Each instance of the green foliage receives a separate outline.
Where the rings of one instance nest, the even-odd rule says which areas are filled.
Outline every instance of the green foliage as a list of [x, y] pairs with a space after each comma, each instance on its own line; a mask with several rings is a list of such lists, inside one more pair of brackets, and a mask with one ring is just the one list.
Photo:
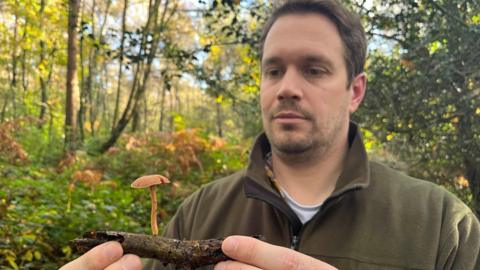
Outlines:
[[[480, 12], [478, 5], [471, 1], [381, 1], [386, 8], [375, 7], [362, 10], [369, 19], [367, 30], [373, 41], [367, 69], [369, 76], [369, 84], [366, 99], [357, 119], [380, 139], [384, 148], [395, 155], [394, 159], [402, 161], [403, 167], [409, 174], [447, 186], [467, 202], [471, 201], [474, 209], [480, 213], [480, 136], [480, 115], [477, 111], [480, 106], [478, 51], [471, 49], [480, 46], [480, 35], [478, 25], [468, 18], [474, 18]], [[458, 185], [458, 179], [465, 179], [470, 191], [466, 190], [464, 185]], [[386, 50], [378, 43], [391, 43], [390, 50]]]
[[[68, 241], [80, 236], [84, 232], [94, 230], [117, 230], [148, 234], [150, 230], [149, 223], [150, 202], [148, 193], [144, 190], [133, 190], [129, 186], [134, 179], [145, 174], [161, 173], [169, 176], [173, 184], [160, 188], [158, 197], [160, 230], [164, 227], [185, 197], [203, 184], [237, 170], [242, 167], [246, 159], [245, 148], [233, 145], [218, 137], [201, 134], [196, 130], [184, 130], [173, 133], [156, 133], [140, 135], [129, 134], [123, 137], [119, 145], [100, 156], [89, 156], [83, 152], [78, 152], [75, 158], [67, 157], [61, 160], [58, 166], [49, 166], [34, 158], [34, 162], [29, 162], [18, 165], [0, 161], [0, 240], [0, 269], [56, 269], [74, 257]], [[33, 151], [38, 151], [34, 138], [24, 135], [24, 140]]]
[[[98, 229], [121, 230], [145, 232], [145, 227], [142, 223], [143, 217], [148, 216], [148, 212], [141, 203], [146, 200], [139, 200], [126, 186], [106, 185], [100, 184], [93, 189], [80, 184], [73, 189], [69, 188], [71, 181], [69, 172], [59, 174], [53, 169], [37, 168], [30, 166], [21, 168], [4, 164], [0, 164], [3, 173], [1, 181], [0, 204], [0, 221], [2, 229], [0, 238], [5, 239], [5, 246], [0, 247], [0, 254], [5, 255], [0, 264], [5, 266], [7, 262], [12, 266], [16, 264], [20, 269], [56, 269], [63, 262], [72, 258], [71, 250], [68, 245], [68, 241], [78, 236], [83, 232]], [[15, 254], [15, 261], [11, 260], [9, 255]]]
[[[130, 182], [141, 175], [159, 173], [168, 176], [174, 183], [159, 190], [160, 227], [164, 226], [184, 198], [203, 184], [241, 168], [245, 163], [251, 139], [262, 129], [259, 105], [260, 74], [257, 45], [261, 27], [271, 6], [264, 1], [215, 1], [198, 7], [206, 9], [194, 15], [173, 8], [188, 9], [182, 1], [173, 1], [165, 11], [166, 24], [162, 26], [158, 56], [153, 61], [150, 81], [137, 82], [146, 85], [145, 95], [139, 101], [139, 133], [124, 134], [116, 145], [100, 156], [94, 152], [110, 136], [117, 85], [120, 85], [119, 108], [125, 107], [137, 68], [145, 64], [144, 53], [138, 50], [144, 22], [135, 22], [142, 8], [147, 13], [147, 3], [141, 1], [128, 8], [129, 20], [125, 34], [127, 41], [120, 84], [117, 75], [121, 30], [119, 22], [124, 1], [85, 3], [79, 35], [83, 47], [78, 51], [80, 88], [84, 91], [84, 145], [72, 156], [63, 156], [66, 50], [67, 4], [58, 0], [47, 1], [42, 12], [39, 0], [7, 0], [1, 4], [0, 35], [0, 64], [6, 68], [0, 72], [0, 269], [56, 269], [74, 256], [67, 242], [91, 229], [107, 229], [149, 233], [149, 203], [147, 191], [129, 189]], [[480, 125], [479, 46], [479, 5], [471, 0], [408, 1], [404, 0], [353, 1], [346, 1], [362, 13], [370, 40], [370, 52], [367, 67], [369, 82], [366, 99], [361, 109], [354, 117], [365, 129], [364, 137], [368, 151], [376, 158], [410, 174], [442, 184], [475, 209], [480, 209]], [[42, 80], [46, 88], [47, 102], [41, 103]], [[39, 117], [42, 106], [46, 109], [43, 119]], [[155, 133], [161, 118], [162, 132]]]

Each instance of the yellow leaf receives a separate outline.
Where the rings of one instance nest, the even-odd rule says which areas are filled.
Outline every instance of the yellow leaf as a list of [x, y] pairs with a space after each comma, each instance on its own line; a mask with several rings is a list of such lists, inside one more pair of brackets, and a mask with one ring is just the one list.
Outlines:
[[36, 239], [36, 235], [32, 234], [25, 234], [21, 236], [23, 237], [22, 238], [33, 241]]
[[22, 259], [28, 261], [28, 262], [32, 261], [33, 257], [33, 254], [31, 250], [28, 250], [22, 257]]
[[373, 148], [373, 141], [366, 141], [365, 144], [365, 148], [368, 152], [369, 151]]
[[480, 115], [480, 107], [478, 107], [475, 112], [476, 115]]
[[210, 49], [210, 54], [213, 59], [218, 59], [220, 57], [220, 53], [221, 51], [220, 47], [216, 45], [212, 45]]
[[42, 255], [39, 251], [35, 251], [34, 254], [35, 259], [37, 260], [41, 260], [42, 256]]
[[460, 176], [455, 179], [457, 184], [461, 187], [464, 188], [468, 188], [469, 186], [469, 182], [464, 176]]
[[246, 55], [242, 57], [242, 61], [245, 63], [250, 63], [254, 60], [252, 58]]
[[480, 14], [478, 14], [474, 16], [473, 15], [472, 20], [473, 24], [479, 24], [480, 22]]
[[392, 134], [388, 134], [386, 137], [387, 141], [391, 141], [394, 137], [394, 135]]
[[72, 250], [70, 246], [66, 246], [62, 247], [62, 252], [68, 257], [70, 257], [72, 253]]
[[258, 23], [256, 21], [252, 20], [251, 20], [249, 24], [249, 26], [248, 24], [250, 30], [253, 30], [258, 28]]
[[219, 95], [216, 99], [215, 102], [219, 104], [222, 103], [223, 99], [223, 95]]
[[242, 91], [247, 92], [245, 93], [253, 94], [258, 93], [259, 89], [256, 85], [243, 85], [242, 87]]
[[438, 41], [433, 41], [435, 42], [430, 43], [428, 47], [429, 47], [429, 50], [430, 54], [434, 54], [437, 50], [442, 48], [442, 43]]
[[15, 261], [15, 257], [13, 256], [8, 255], [7, 254], [6, 259], [10, 265], [10, 266], [16, 270], [19, 270], [19, 268]]

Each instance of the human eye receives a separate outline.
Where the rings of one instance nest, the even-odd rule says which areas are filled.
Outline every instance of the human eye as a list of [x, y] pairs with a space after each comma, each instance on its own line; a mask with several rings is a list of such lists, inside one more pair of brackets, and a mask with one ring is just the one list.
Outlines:
[[282, 75], [282, 70], [280, 68], [276, 67], [269, 67], [264, 70], [264, 76], [268, 78], [276, 78]]
[[311, 77], [316, 77], [321, 76], [328, 73], [328, 70], [322, 67], [314, 66], [307, 66], [304, 70], [305, 75]]

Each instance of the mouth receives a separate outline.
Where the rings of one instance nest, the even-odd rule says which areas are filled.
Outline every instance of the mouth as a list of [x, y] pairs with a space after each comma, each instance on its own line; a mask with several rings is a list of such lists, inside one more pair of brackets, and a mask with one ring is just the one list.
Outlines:
[[283, 124], [293, 124], [302, 122], [308, 120], [303, 114], [293, 111], [282, 111], [273, 115], [272, 120], [275, 122]]

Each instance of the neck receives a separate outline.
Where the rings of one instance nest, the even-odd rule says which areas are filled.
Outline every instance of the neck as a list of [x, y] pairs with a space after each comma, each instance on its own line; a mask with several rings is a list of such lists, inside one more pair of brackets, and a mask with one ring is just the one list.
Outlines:
[[333, 191], [336, 183], [343, 169], [348, 149], [348, 140], [342, 140], [321, 151], [317, 151], [317, 154], [311, 154], [300, 159], [289, 156], [288, 157], [272, 151], [272, 163], [275, 177], [278, 182], [297, 202], [307, 205], [313, 205], [321, 203], [327, 199]]

